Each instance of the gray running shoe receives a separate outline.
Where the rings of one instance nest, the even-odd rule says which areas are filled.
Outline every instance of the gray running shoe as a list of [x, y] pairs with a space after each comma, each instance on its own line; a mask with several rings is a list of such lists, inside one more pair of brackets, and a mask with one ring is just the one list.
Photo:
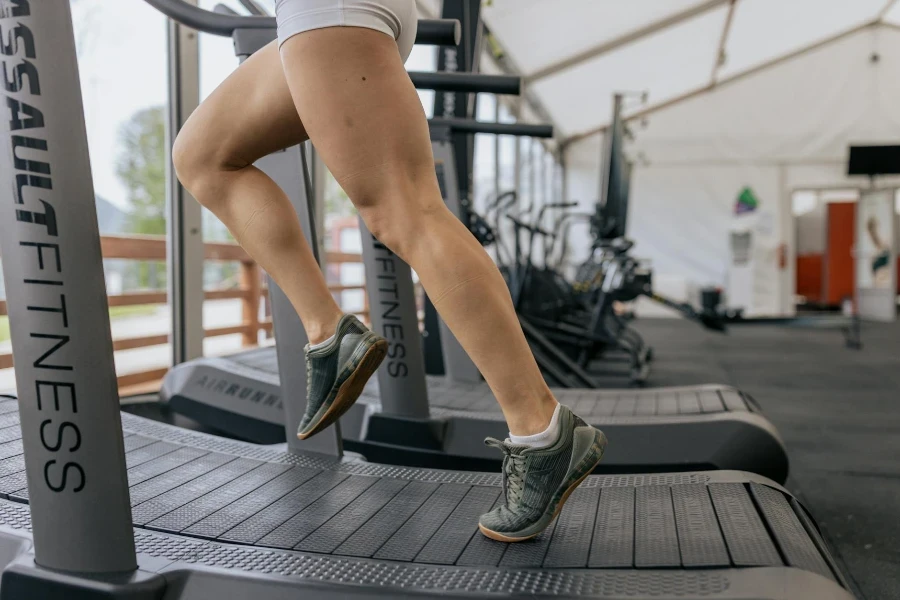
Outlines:
[[334, 338], [327, 346], [313, 350], [307, 345], [306, 352], [308, 393], [306, 412], [299, 426], [297, 436], [301, 441], [326, 428], [346, 412], [358, 398], [368, 380], [380, 365], [388, 350], [388, 342], [368, 329], [352, 315], [344, 315], [339, 323]]
[[576, 416], [566, 407], [562, 405], [559, 415], [560, 435], [552, 446], [537, 449], [491, 438], [485, 439], [485, 444], [499, 449], [504, 453], [503, 468], [503, 486], [506, 503], [480, 517], [479, 530], [489, 538], [504, 542], [519, 542], [535, 537], [551, 524], [570, 495], [602, 459], [607, 443], [605, 435]]

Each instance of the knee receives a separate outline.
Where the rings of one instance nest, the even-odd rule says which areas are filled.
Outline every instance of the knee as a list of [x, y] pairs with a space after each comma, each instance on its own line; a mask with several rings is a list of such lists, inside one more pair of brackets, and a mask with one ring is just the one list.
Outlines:
[[183, 186], [203, 205], [212, 210], [227, 196], [220, 187], [226, 183], [226, 173], [236, 171], [236, 168], [223, 152], [224, 148], [216, 142], [192, 127], [189, 121], [177, 135], [172, 148], [172, 160], [176, 175]]
[[403, 256], [401, 245], [404, 241], [403, 236], [397, 221], [392, 220], [390, 213], [393, 212], [377, 206], [359, 207], [359, 213], [367, 228], [372, 235], [380, 242], [386, 246], [399, 256]]
[[394, 195], [390, 200], [374, 203], [366, 207], [359, 207], [360, 215], [373, 236], [397, 255], [409, 263], [420, 242], [435, 232], [440, 220], [448, 216], [454, 218], [443, 203], [424, 206], [420, 203], [398, 202]]
[[189, 128], [183, 128], [177, 135], [172, 147], [172, 161], [176, 175], [183, 186], [193, 193], [198, 179], [203, 175], [204, 164], [201, 158], [203, 145]]

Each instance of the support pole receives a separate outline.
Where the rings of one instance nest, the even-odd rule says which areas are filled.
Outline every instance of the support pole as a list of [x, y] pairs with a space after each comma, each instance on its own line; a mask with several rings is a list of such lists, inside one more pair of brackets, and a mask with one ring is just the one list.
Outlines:
[[[167, 235], [168, 301], [171, 308], [170, 338], [172, 354], [172, 365], [177, 365], [202, 356], [204, 335], [203, 322], [204, 293], [203, 288], [204, 253], [201, 206], [179, 182], [170, 159], [167, 165]], [[167, 148], [171, 148], [175, 138], [192, 112], [200, 104], [199, 75], [199, 42], [197, 32], [169, 19], [168, 26], [168, 72], [169, 84], [168, 99]], [[198, 0], [185, 0], [196, 5]]]
[[[277, 340], [276, 353], [279, 368], [281, 399], [287, 444], [291, 451], [315, 452], [341, 457], [343, 450], [340, 422], [336, 422], [324, 432], [302, 441], [295, 437], [306, 408], [307, 380], [305, 369], [296, 368], [298, 359], [303, 359], [308, 338], [299, 316], [287, 296], [278, 286], [272, 278], [268, 276], [269, 301], [272, 308], [273, 332]], [[316, 213], [313, 186], [310, 173], [311, 142], [306, 143], [270, 154], [256, 162], [255, 166], [271, 178], [286, 194], [298, 216], [304, 236], [321, 267], [320, 245], [316, 233]], [[233, 36], [236, 55], [241, 63], [269, 42], [271, 31], [257, 31], [243, 37], [238, 29]]]
[[69, 0], [21, 0], [3, 3], [0, 14], [4, 43], [0, 45], [4, 72], [18, 75], [8, 79], [0, 154], [0, 185], [9, 192], [0, 201], [0, 237], [18, 389], [21, 427], [33, 530], [35, 560], [41, 567], [68, 572], [104, 574], [134, 571], [136, 563], [122, 433], [100, 241]]
[[362, 240], [362, 255], [366, 277], [366, 286], [370, 307], [371, 330], [386, 338], [390, 345], [387, 358], [378, 372], [379, 389], [383, 413], [414, 419], [428, 419], [429, 412], [422, 342], [420, 337], [414, 289], [410, 267], [374, 237], [360, 217], [359, 223]]

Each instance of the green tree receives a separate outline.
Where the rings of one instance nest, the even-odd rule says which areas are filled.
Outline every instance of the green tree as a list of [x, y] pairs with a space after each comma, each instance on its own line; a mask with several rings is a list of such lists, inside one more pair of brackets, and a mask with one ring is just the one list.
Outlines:
[[324, 204], [325, 202], [325, 214], [328, 216], [349, 216], [357, 214], [356, 209], [347, 195], [334, 178], [329, 170], [326, 175]]
[[116, 168], [116, 173], [128, 191], [128, 199], [131, 205], [131, 210], [127, 220], [130, 233], [165, 235], [166, 157], [165, 113], [164, 107], [152, 107], [136, 112], [120, 131], [120, 142], [122, 149]]
[[[124, 124], [119, 133], [121, 149], [116, 166], [117, 175], [127, 190], [128, 200], [131, 206], [125, 225], [129, 233], [164, 235], [166, 231], [166, 144], [164, 107], [151, 107], [135, 113], [128, 122]], [[152, 265], [140, 262], [130, 269], [140, 288], [165, 286], [164, 278], [156, 275], [165, 271], [164, 265]]]

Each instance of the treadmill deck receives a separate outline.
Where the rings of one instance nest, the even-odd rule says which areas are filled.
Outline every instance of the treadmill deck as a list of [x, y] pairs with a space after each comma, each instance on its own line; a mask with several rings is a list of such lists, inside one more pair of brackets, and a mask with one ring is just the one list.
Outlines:
[[[732, 387], [720, 385], [702, 385], [664, 388], [588, 389], [554, 388], [554, 394], [581, 417], [589, 420], [640, 417], [671, 417], [728, 412], [757, 412], [757, 406], [745, 395]], [[502, 413], [488, 386], [483, 383], [449, 382], [445, 377], [427, 376], [429, 404], [436, 414], [451, 414], [455, 416], [502, 419]], [[252, 349], [217, 359], [232, 363], [239, 369], [255, 371], [277, 381], [279, 373], [274, 346]], [[377, 377], [372, 377], [364, 390], [361, 400], [371, 404], [380, 404]]]
[[[788, 458], [779, 434], [750, 397], [727, 385], [703, 385], [656, 389], [557, 389], [556, 396], [586, 421], [602, 429], [612, 442], [598, 473], [667, 472], [730, 469], [753, 472], [782, 483], [787, 479]], [[505, 419], [488, 386], [483, 382], [465, 383], [432, 376], [427, 379], [430, 420], [408, 419], [382, 411], [377, 376], [370, 379], [358, 402], [341, 419], [342, 436], [354, 450], [377, 462], [426, 467], [494, 470], [500, 456], [479, 442], [486, 437], [504, 438], [507, 434]], [[283, 408], [275, 347], [248, 350], [231, 356], [202, 358], [176, 366], [166, 375], [160, 396], [173, 410], [219, 432], [258, 443], [276, 443], [285, 441]]]
[[[477, 531], [477, 517], [502, 499], [499, 474], [403, 468], [315, 455], [300, 455], [185, 430], [122, 413], [133, 516], [139, 552], [167, 560], [166, 565], [197, 564], [326, 581], [385, 585], [428, 591], [587, 596], [682, 597], [779, 597], [792, 583], [816, 598], [850, 598], [812, 521], [796, 500], [780, 486], [760, 476], [732, 471], [618, 476], [592, 476], [574, 493], [553, 525], [532, 542], [505, 544], [487, 539]], [[0, 497], [0, 526], [16, 529], [28, 529], [27, 493], [16, 400], [0, 401]]]

